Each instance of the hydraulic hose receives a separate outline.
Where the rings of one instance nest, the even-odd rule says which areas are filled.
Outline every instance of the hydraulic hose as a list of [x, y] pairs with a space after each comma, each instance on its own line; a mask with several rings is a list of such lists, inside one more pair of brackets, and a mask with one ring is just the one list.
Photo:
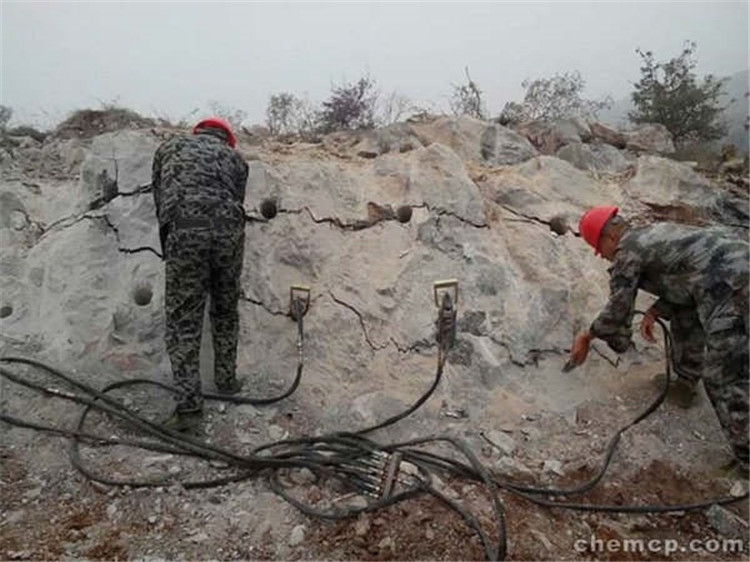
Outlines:
[[[28, 380], [1, 366], [0, 375], [15, 383], [44, 394], [83, 405], [83, 409], [76, 428], [69, 430], [24, 420], [2, 413], [0, 419], [7, 423], [71, 438], [70, 457], [75, 468], [90, 480], [113, 486], [150, 487], [167, 485], [175, 479], [119, 480], [98, 474], [84, 464], [80, 449], [81, 442], [96, 446], [122, 445], [221, 462], [237, 472], [222, 478], [180, 482], [186, 488], [205, 488], [262, 476], [267, 477], [271, 489], [308, 516], [326, 519], [346, 519], [366, 511], [373, 511], [424, 494], [430, 494], [459, 515], [479, 539], [487, 560], [503, 560], [507, 551], [505, 512], [498, 491], [503, 489], [544, 507], [576, 510], [627, 513], [654, 513], [702, 509], [714, 504], [728, 504], [746, 499], [749, 495], [678, 505], [600, 505], [559, 501], [549, 498], [579, 495], [591, 489], [602, 479], [610, 465], [622, 433], [636, 425], [655, 411], [664, 400], [668, 392], [672, 358], [670, 334], [665, 324], [657, 319], [663, 331], [667, 375], [665, 385], [653, 402], [630, 422], [618, 430], [608, 443], [600, 469], [588, 481], [569, 489], [561, 489], [527, 486], [490, 474], [462, 440], [450, 437], [435, 436], [386, 445], [379, 444], [363, 435], [402, 420], [422, 405], [433, 393], [441, 379], [447, 354], [455, 339], [455, 309], [449, 295], [444, 294], [437, 328], [438, 338], [437, 367], [435, 377], [429, 389], [408, 409], [373, 426], [354, 432], [341, 432], [315, 437], [302, 437], [259, 445], [248, 455], [239, 455], [183, 434], [170, 431], [128, 409], [108, 394], [114, 390], [139, 385], [152, 385], [172, 393], [178, 392], [174, 387], [147, 379], [135, 379], [115, 382], [99, 390], [37, 360], [18, 357], [0, 357], [0, 364], [24, 364], [41, 370], [75, 389], [74, 393], [51, 388]], [[287, 491], [280, 480], [280, 469], [307, 468], [320, 477], [337, 479], [355, 492], [376, 497], [367, 506], [323, 510], [310, 506]], [[432, 485], [431, 474], [436, 472], [477, 481], [490, 496], [497, 533], [492, 539], [482, 528], [475, 516]], [[92, 411], [101, 412], [146, 435], [150, 440], [104, 438], [86, 430], [86, 420]], [[299, 357], [296, 376], [290, 388], [280, 396], [260, 399], [211, 395], [206, 397], [238, 403], [269, 404], [287, 397], [299, 386], [303, 365], [303, 345], [302, 302], [292, 301], [293, 316], [296, 320]], [[386, 460], [398, 456], [401, 462], [411, 463], [419, 474], [399, 479], [401, 489], [383, 497], [379, 479], [385, 474]], [[464, 462], [417, 448], [439, 442], [447, 445], [464, 457]]]

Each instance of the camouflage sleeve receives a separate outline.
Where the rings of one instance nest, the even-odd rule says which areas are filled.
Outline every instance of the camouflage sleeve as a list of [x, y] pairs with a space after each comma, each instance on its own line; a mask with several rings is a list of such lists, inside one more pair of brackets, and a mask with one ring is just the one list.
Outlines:
[[151, 187], [155, 205], [157, 220], [159, 227], [159, 237], [161, 245], [162, 255], [162, 259], [166, 259], [166, 239], [168, 232], [168, 226], [162, 223], [161, 216], [161, 201], [162, 197], [161, 174], [161, 146], [154, 155], [152, 166], [152, 176]]
[[628, 349], [631, 341], [635, 299], [637, 294], [640, 274], [640, 259], [636, 253], [620, 251], [617, 255], [613, 265], [610, 269], [610, 298], [608, 303], [592, 324], [590, 330], [591, 335], [605, 341], [615, 352], [622, 353]]
[[246, 161], [237, 153], [238, 166], [237, 175], [237, 186], [241, 197], [240, 202], [244, 202], [246, 187], [249, 171], [249, 167]]
[[161, 218], [160, 217], [161, 189], [161, 152], [158, 148], [155, 154], [154, 154], [152, 166], [152, 176], [151, 185], [156, 211], [157, 219]]
[[674, 313], [673, 307], [667, 302], [663, 299], [659, 299], [651, 306], [657, 313], [659, 317], [669, 321], [672, 317]]

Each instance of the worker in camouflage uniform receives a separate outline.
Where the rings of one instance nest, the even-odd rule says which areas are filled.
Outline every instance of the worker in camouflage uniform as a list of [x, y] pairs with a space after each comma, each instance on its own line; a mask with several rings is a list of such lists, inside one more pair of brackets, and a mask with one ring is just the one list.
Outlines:
[[570, 365], [579, 365], [585, 361], [591, 340], [597, 338], [604, 340], [615, 352], [622, 353], [630, 346], [635, 299], [639, 288], [660, 297], [646, 313], [641, 326], [641, 334], [653, 342], [653, 326], [658, 316], [670, 320], [675, 341], [675, 366], [682, 383], [689, 386], [700, 377], [742, 472], [746, 474], [748, 463], [748, 275], [750, 260], [750, 247], [746, 241], [729, 238], [720, 228], [701, 228], [665, 223], [635, 228], [619, 217], [617, 207], [600, 207], [589, 210], [581, 219], [579, 229], [583, 238], [612, 265], [610, 269], [610, 300], [589, 329], [577, 335], [570, 356]]
[[237, 309], [244, 252], [244, 215], [243, 204], [249, 166], [234, 149], [236, 141], [230, 127], [222, 120], [213, 118], [201, 121], [193, 128], [193, 134], [176, 136], [163, 143], [155, 153], [152, 171], [152, 186], [166, 271], [165, 305], [166, 311], [166, 346], [171, 362], [174, 380], [179, 392], [175, 411], [165, 426], [177, 430], [186, 430], [200, 421], [203, 403], [199, 366], [199, 353], [206, 296], [210, 294], [210, 309], [215, 357], [214, 376], [218, 392], [236, 395], [241, 385], [236, 376], [236, 362], [239, 318]]

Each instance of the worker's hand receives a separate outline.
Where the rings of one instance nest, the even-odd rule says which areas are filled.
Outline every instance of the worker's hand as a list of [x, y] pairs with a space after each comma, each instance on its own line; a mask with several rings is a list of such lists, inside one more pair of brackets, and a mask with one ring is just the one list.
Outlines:
[[653, 330], [656, 319], [659, 316], [655, 309], [652, 307], [645, 312], [640, 328], [640, 332], [642, 336], [646, 340], [651, 343], [656, 343]]
[[570, 353], [569, 364], [572, 366], [579, 366], [585, 361], [589, 352], [592, 337], [588, 329], [578, 334], [575, 339]]

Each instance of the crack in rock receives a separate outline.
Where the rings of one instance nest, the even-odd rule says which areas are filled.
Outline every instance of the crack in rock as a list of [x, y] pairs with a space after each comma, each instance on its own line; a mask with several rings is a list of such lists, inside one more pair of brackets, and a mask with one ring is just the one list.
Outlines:
[[391, 343], [387, 342], [382, 345], [377, 345], [373, 343], [369, 336], [362, 314], [353, 306], [337, 298], [332, 291], [328, 290], [333, 301], [355, 313], [359, 320], [359, 322], [363, 332], [365, 340], [372, 350], [379, 351], [387, 347]]
[[273, 310], [267, 305], [263, 301], [254, 299], [247, 296], [243, 290], [239, 298], [244, 301], [259, 307], [266, 311], [268, 313], [272, 315], [279, 316], [284, 316], [288, 317], [290, 316], [288, 312], [279, 311]]
[[[60, 230], [69, 228], [73, 226], [83, 220], [87, 218], [93, 218], [86, 214], [90, 211], [86, 211], [78, 215], [72, 215], [59, 219], [48, 226], [43, 231], [37, 243], [43, 239], [47, 234], [52, 232], [60, 227]], [[61, 224], [66, 221], [70, 220], [73, 219], [73, 221], [68, 224]]]
[[483, 335], [479, 337], [487, 337], [491, 341], [502, 347], [506, 352], [511, 363], [519, 367], [524, 368], [531, 366], [538, 367], [538, 362], [542, 355], [546, 354], [563, 355], [567, 354], [566, 351], [558, 348], [544, 349], [533, 348], [526, 351], [523, 359], [521, 360], [515, 358], [510, 345], [506, 342], [491, 335]]
[[452, 217], [463, 223], [467, 224], [478, 229], [490, 229], [489, 225], [486, 223], [476, 223], [459, 215], [453, 211], [441, 208], [434, 208], [430, 206], [430, 204], [424, 202], [419, 205], [413, 205], [412, 208], [421, 209], [427, 209], [429, 213], [434, 213], [437, 217], [448, 216]]
[[[73, 219], [72, 223], [64, 225], [62, 228], [68, 228], [79, 222], [85, 218], [87, 213], [93, 210], [98, 210], [105, 205], [118, 197], [126, 197], [137, 196], [146, 193], [152, 192], [152, 185], [149, 183], [140, 186], [139, 188], [129, 192], [118, 192], [106, 202], [102, 203], [103, 197], [100, 197], [87, 204], [87, 211], [77, 215], [75, 214], [60, 218], [49, 225], [45, 228], [42, 228], [42, 237], [66, 221]], [[35, 223], [41, 227], [42, 223]]]
[[24, 216], [24, 219], [27, 225], [38, 230], [40, 234], [39, 233], [40, 238], [44, 231], [44, 227], [43, 223], [33, 220], [30, 215], [24, 208], [19, 208], [14, 211], [19, 212]]
[[144, 252], [149, 252], [153, 254], [160, 259], [163, 259], [163, 255], [153, 248], [149, 246], [143, 246], [135, 248], [117, 248], [122, 253], [132, 254]]
[[569, 232], [575, 236], [580, 238], [580, 233], [572, 229], [567, 223], [566, 219], [561, 216], [557, 216], [548, 221], [531, 215], [527, 215], [520, 212], [505, 204], [496, 203], [501, 207], [512, 214], [521, 218], [523, 220], [513, 221], [514, 222], [526, 222], [526, 223], [543, 225], [549, 228], [549, 230], [561, 236], [562, 236]]
[[430, 342], [426, 340], [420, 340], [408, 346], [403, 346], [398, 343], [394, 337], [390, 337], [389, 342], [396, 348], [399, 353], [405, 354], [414, 353], [418, 353], [422, 350], [427, 349], [431, 349], [437, 347], [437, 342]]
[[88, 220], [96, 220], [103, 221], [106, 225], [115, 235], [118, 247], [118, 251], [122, 253], [131, 254], [146, 252], [152, 253], [160, 259], [162, 259], [162, 254], [150, 246], [143, 246], [135, 248], [124, 248], [120, 246], [121, 242], [119, 230], [111, 221], [107, 214], [95, 215], [84, 214], [80, 216], [72, 223], [63, 227], [64, 228], [69, 228], [85, 219]]
[[152, 193], [152, 183], [148, 183], [140, 186], [134, 190], [129, 192], [122, 192], [118, 191], [116, 197], [128, 197], [140, 195], [146, 193]]
[[150, 246], [143, 246], [135, 248], [124, 248], [120, 246], [121, 242], [119, 229], [112, 223], [108, 215], [104, 214], [105, 215], [93, 216], [89, 218], [103, 218], [106, 224], [115, 234], [118, 246], [118, 251], [122, 253], [132, 254], [144, 252], [151, 252], [160, 259], [163, 258], [162, 254]]
[[[299, 215], [306, 212], [315, 224], [328, 224], [342, 231], [354, 232], [368, 229], [385, 222], [401, 222], [390, 205], [380, 205], [369, 201], [368, 206], [369, 219], [357, 219], [349, 223], [337, 217], [316, 217], [313, 211], [307, 206], [297, 209], [279, 209], [278, 214], [290, 214]], [[454, 212], [443, 209], [432, 209], [426, 202], [418, 205], [404, 205], [412, 209], [426, 209], [438, 217], [450, 216], [475, 228], [488, 229], [489, 225], [485, 223], [476, 223], [462, 217]], [[246, 222], [258, 222], [265, 223], [271, 221], [246, 212], [245, 216]]]

